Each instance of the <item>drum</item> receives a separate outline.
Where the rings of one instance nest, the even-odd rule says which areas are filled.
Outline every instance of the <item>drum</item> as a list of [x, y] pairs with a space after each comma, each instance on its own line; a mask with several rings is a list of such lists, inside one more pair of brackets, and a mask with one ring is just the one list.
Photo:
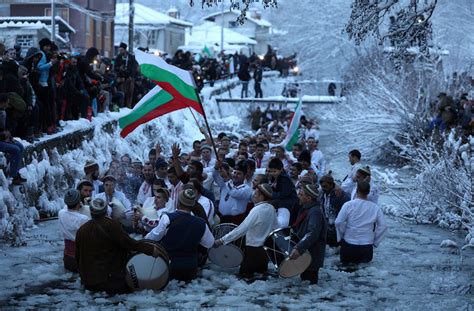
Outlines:
[[83, 205], [78, 211], [79, 213], [84, 215], [88, 217], [89, 218], [91, 218], [90, 208], [89, 205]]
[[268, 257], [277, 269], [280, 276], [284, 278], [288, 278], [296, 276], [302, 273], [310, 266], [312, 259], [309, 252], [305, 252], [298, 258], [290, 261], [289, 256], [294, 247], [300, 240], [290, 227], [285, 228], [277, 229], [270, 233], [265, 242], [264, 248]]
[[[242, 263], [243, 259], [243, 239], [241, 238], [231, 243], [217, 247], [209, 249], [208, 254], [210, 260], [217, 265], [223, 268], [231, 268], [238, 267]], [[237, 227], [235, 224], [225, 223], [217, 225], [213, 228], [213, 234], [216, 240], [218, 240]]]
[[141, 240], [157, 246], [160, 251], [160, 255], [157, 258], [140, 253], [132, 254], [128, 260], [126, 266], [126, 281], [129, 287], [135, 290], [149, 289], [160, 290], [167, 286], [169, 279], [169, 269], [170, 259], [164, 248], [157, 242], [150, 240]]

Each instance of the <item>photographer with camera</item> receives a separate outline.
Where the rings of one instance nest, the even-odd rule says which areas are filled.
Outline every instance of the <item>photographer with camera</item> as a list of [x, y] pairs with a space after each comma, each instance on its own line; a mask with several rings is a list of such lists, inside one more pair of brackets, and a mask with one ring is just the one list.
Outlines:
[[133, 108], [132, 102], [133, 98], [135, 79], [137, 73], [138, 65], [135, 59], [134, 55], [130, 54], [127, 50], [127, 45], [122, 42], [119, 47], [119, 53], [115, 60], [115, 69], [117, 76], [118, 87], [120, 91], [124, 92], [125, 96], [125, 106], [129, 108]]

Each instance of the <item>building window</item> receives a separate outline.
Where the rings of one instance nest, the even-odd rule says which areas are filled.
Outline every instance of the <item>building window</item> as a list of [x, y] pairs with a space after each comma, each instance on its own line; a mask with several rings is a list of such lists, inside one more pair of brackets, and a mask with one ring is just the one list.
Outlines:
[[153, 31], [148, 32], [147, 41], [147, 46], [152, 47], [156, 45], [156, 35], [157, 31], [153, 30]]
[[90, 32], [90, 19], [89, 15], [86, 15], [85, 18], [85, 29], [87, 34], [91, 33]]
[[16, 44], [19, 44], [22, 48], [29, 48], [33, 46], [33, 35], [17, 35], [16, 38]]
[[[56, 16], [59, 16], [67, 22], [69, 23], [69, 8], [60, 8], [56, 7]], [[45, 16], [51, 16], [51, 8], [46, 8], [45, 11]]]
[[227, 22], [229, 23], [229, 28], [236, 28], [238, 26], [236, 21], [231, 21]]

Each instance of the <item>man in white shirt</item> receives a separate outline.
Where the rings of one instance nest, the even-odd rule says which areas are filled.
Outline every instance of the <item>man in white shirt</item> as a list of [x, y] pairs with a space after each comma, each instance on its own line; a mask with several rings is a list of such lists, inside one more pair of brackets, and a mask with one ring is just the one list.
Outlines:
[[307, 123], [306, 121], [304, 132], [303, 131], [304, 138], [306, 141], [311, 137], [312, 137], [317, 140], [319, 140], [319, 135], [320, 137], [319, 131], [316, 130], [318, 129], [313, 128], [314, 124], [312, 121], [308, 121]]
[[93, 198], [99, 198], [105, 201], [110, 208], [108, 210], [108, 215], [117, 220], [121, 222], [124, 226], [130, 227], [133, 214], [131, 210], [131, 204], [122, 191], [115, 190], [116, 182], [115, 177], [111, 176], [107, 176], [103, 178], [104, 186], [104, 192], [98, 194]]
[[346, 264], [352, 263], [357, 264], [371, 261], [373, 257], [373, 247], [378, 247], [385, 234], [387, 229], [382, 212], [378, 205], [368, 200], [368, 196], [370, 192], [370, 183], [366, 181], [360, 181], [357, 185], [357, 198], [344, 204], [336, 219], [335, 224], [337, 232], [337, 238], [341, 245], [340, 256], [341, 263]]
[[147, 162], [143, 167], [143, 171], [142, 169], [143, 175], [145, 180], [144, 181], [140, 187], [137, 197], [136, 203], [141, 204], [143, 204], [148, 197], [152, 197], [153, 196], [152, 189], [153, 182], [155, 178], [155, 174], [153, 164], [155, 163]]
[[265, 273], [267, 269], [268, 258], [263, 246], [267, 237], [277, 226], [277, 218], [275, 208], [267, 202], [272, 198], [272, 187], [268, 184], [258, 184], [253, 194], [252, 199], [255, 205], [243, 222], [236, 228], [215, 242], [215, 247], [235, 241], [245, 235], [245, 243], [244, 258], [241, 264], [239, 273], [245, 277], [250, 277], [255, 273]]
[[342, 190], [348, 195], [351, 195], [353, 190], [354, 189], [356, 185], [355, 176], [358, 169], [362, 167], [361, 162], [361, 154], [359, 150], [355, 149], [350, 151], [348, 157], [349, 157], [349, 161], [351, 165], [351, 170], [348, 174], [343, 180], [342, 184], [341, 185]]
[[203, 165], [204, 172], [207, 173], [213, 172], [212, 171], [215, 165], [215, 158], [212, 157], [212, 148], [208, 145], [202, 145], [201, 148], [201, 161]]
[[195, 278], [198, 270], [198, 244], [209, 249], [214, 243], [214, 237], [203, 219], [192, 215], [191, 213], [196, 203], [196, 195], [194, 191], [190, 189], [181, 190], [178, 197], [178, 209], [176, 212], [162, 215], [158, 224], [152, 231], [144, 237], [159, 242], [165, 248], [171, 260], [170, 269], [171, 278], [184, 281], [189, 281]]
[[262, 143], [258, 143], [256, 146], [256, 150], [254, 156], [253, 154], [254, 161], [255, 159], [256, 167], [257, 169], [262, 168], [266, 168], [269, 160], [269, 155], [265, 153], [265, 147]]
[[318, 140], [313, 137], [308, 137], [307, 142], [308, 149], [311, 153], [311, 162], [317, 169], [317, 173], [319, 178], [323, 176], [325, 173], [325, 163], [324, 156], [321, 150], [318, 149], [319, 140]]
[[371, 172], [369, 166], [365, 166], [367, 167], [362, 167], [357, 170], [354, 180], [355, 180], [356, 184], [351, 194], [351, 200], [352, 200], [356, 199], [357, 195], [357, 183], [361, 181], [365, 181], [369, 183], [370, 183], [370, 192], [368, 195], [368, 200], [374, 202], [372, 203], [378, 204], [379, 192], [379, 190], [371, 178]]
[[225, 165], [221, 161], [217, 161], [213, 173], [213, 177], [215, 181], [220, 188], [220, 199], [218, 211], [219, 211], [222, 223], [228, 222], [237, 224], [241, 223], [246, 212], [247, 204], [250, 200], [252, 195], [252, 189], [245, 182], [245, 176], [247, 172], [247, 168], [246, 164], [242, 162], [238, 163], [232, 174], [232, 179], [230, 178], [229, 171], [225, 169]]
[[65, 247], [63, 260], [65, 269], [73, 272], [77, 272], [77, 264], [75, 256], [75, 240], [76, 234], [80, 227], [90, 219], [89, 217], [78, 212], [81, 208], [81, 196], [79, 190], [71, 189], [65, 193], [64, 202], [67, 207], [59, 211], [58, 218], [62, 234], [63, 234]]

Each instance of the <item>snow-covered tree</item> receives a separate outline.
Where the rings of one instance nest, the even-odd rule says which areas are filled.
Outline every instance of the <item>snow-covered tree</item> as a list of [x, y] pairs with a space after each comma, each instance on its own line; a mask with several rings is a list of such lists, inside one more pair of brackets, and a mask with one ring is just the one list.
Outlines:
[[[431, 18], [436, 7], [438, 0], [408, 0], [404, 1], [396, 0], [355, 0], [352, 5], [352, 10], [351, 15], [345, 29], [350, 38], [358, 45], [370, 36], [374, 36], [382, 43], [385, 39], [389, 40], [391, 46], [395, 48], [395, 53], [400, 56], [406, 54], [408, 47], [419, 47], [419, 51], [426, 54], [430, 51], [428, 49], [432, 33], [432, 27]], [[388, 19], [389, 24], [388, 28], [381, 27], [386, 25]]]

